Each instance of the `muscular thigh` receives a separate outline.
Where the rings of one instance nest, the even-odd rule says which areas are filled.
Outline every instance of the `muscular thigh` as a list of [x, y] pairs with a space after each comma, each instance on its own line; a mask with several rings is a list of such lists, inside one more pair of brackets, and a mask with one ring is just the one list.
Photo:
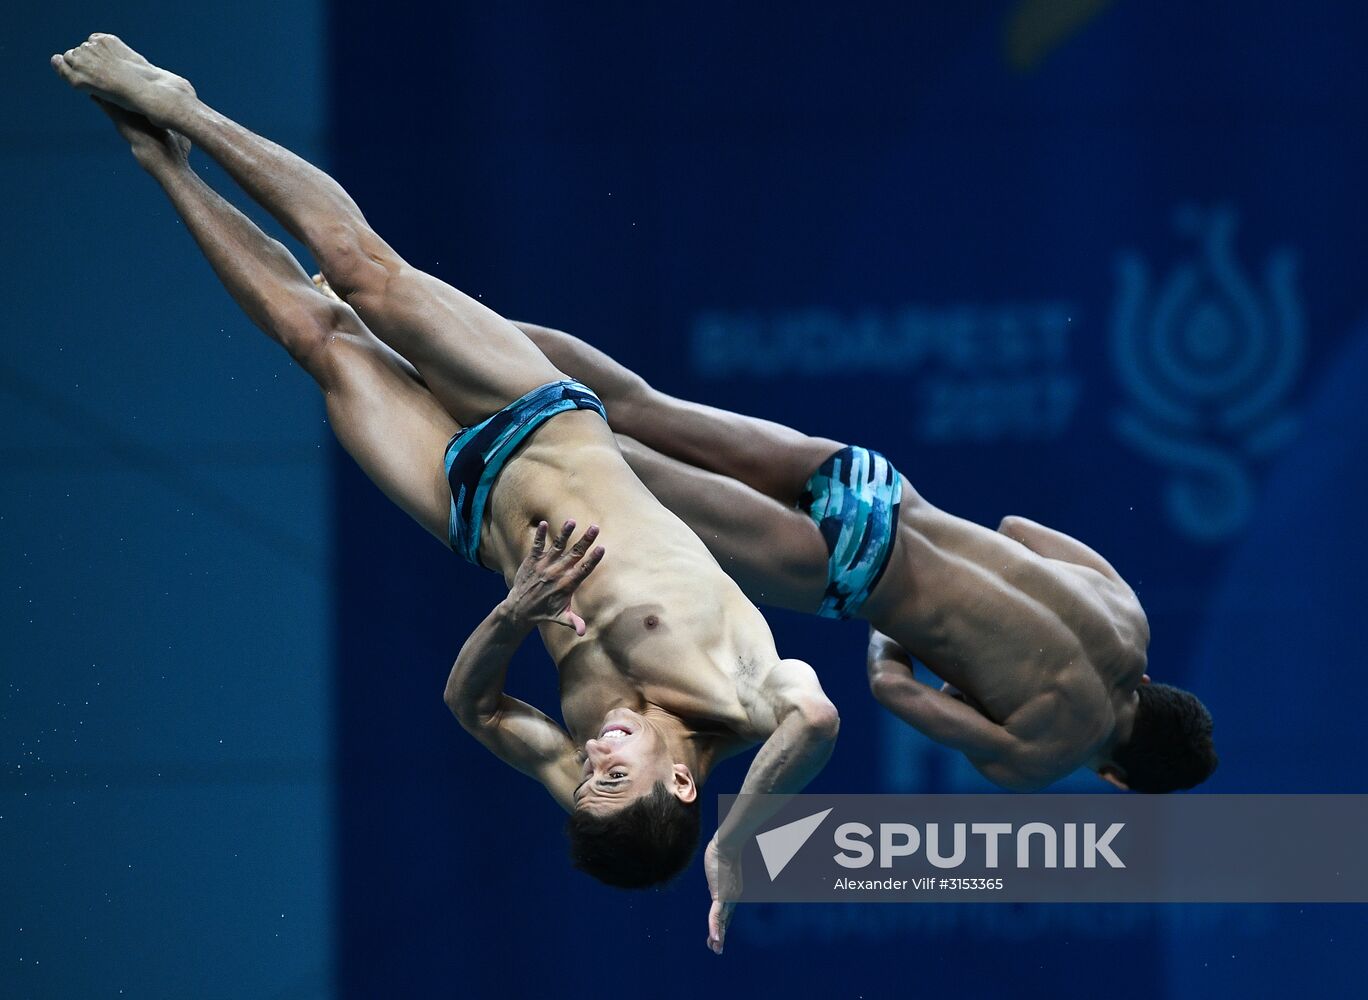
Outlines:
[[753, 602], [805, 612], [815, 611], [823, 598], [827, 579], [827, 549], [818, 527], [805, 515], [740, 481], [669, 458], [631, 439], [619, 436], [619, 445], [632, 468], [657, 498], [680, 518], [699, 536], [719, 563]]
[[357, 289], [347, 299], [370, 329], [414, 365], [440, 404], [462, 425], [476, 424], [531, 390], [563, 376], [518, 328], [478, 301], [433, 276], [406, 265], [396, 265], [385, 280]]
[[812, 437], [785, 425], [653, 392], [621, 415], [610, 408], [609, 417], [617, 429], [674, 458], [736, 480], [787, 505], [796, 504], [807, 480], [826, 458], [841, 448], [841, 444], [829, 439]]
[[443, 464], [445, 446], [460, 427], [422, 383], [416, 380], [394, 353], [364, 329], [336, 334], [325, 349], [326, 378], [319, 378], [325, 392], [328, 417], [335, 436], [371, 480], [404, 511], [445, 544], [448, 540], [450, 495]]

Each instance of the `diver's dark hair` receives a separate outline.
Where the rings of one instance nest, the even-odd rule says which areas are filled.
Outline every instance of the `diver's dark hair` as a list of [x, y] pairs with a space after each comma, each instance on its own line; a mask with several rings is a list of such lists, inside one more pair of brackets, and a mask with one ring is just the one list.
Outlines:
[[1190, 692], [1164, 684], [1142, 684], [1138, 689], [1139, 702], [1130, 739], [1113, 751], [1112, 758], [1123, 770], [1127, 785], [1132, 791], [1159, 793], [1191, 788], [1207, 779], [1219, 764], [1212, 737], [1213, 722], [1210, 713], [1198, 698]]
[[594, 815], [581, 809], [571, 814], [566, 826], [573, 866], [609, 885], [622, 888], [645, 888], [668, 882], [688, 866], [699, 840], [700, 819], [698, 802], [684, 803], [662, 781], [658, 781], [650, 792], [628, 806], [606, 815]]

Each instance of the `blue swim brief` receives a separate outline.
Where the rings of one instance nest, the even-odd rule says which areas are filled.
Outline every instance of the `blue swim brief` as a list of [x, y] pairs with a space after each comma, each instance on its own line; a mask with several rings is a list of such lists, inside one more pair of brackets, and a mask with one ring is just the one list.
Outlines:
[[818, 525], [829, 552], [827, 589], [817, 613], [821, 617], [844, 619], [857, 614], [886, 569], [895, 542], [901, 493], [901, 476], [885, 457], [869, 449], [848, 446], [827, 459], [810, 478], [797, 506]]
[[536, 388], [480, 423], [462, 430], [451, 439], [445, 451], [445, 469], [452, 497], [449, 525], [449, 544], [454, 551], [475, 565], [483, 566], [478, 556], [483, 517], [495, 482], [512, 455], [527, 438], [551, 417], [575, 409], [591, 409], [607, 419], [603, 404], [589, 388], [573, 380], [561, 380]]

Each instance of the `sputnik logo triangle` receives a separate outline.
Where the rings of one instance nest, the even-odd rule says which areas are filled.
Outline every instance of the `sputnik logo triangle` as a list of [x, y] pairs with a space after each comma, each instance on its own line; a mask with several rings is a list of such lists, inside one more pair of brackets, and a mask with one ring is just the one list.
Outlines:
[[761, 833], [756, 838], [771, 881], [775, 880], [833, 809], [829, 808], [820, 812]]

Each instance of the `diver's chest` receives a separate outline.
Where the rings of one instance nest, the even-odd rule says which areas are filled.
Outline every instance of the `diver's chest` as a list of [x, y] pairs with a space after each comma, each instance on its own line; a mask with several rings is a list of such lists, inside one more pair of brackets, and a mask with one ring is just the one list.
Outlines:
[[583, 705], [591, 713], [625, 704], [648, 703], [682, 715], [727, 716], [738, 700], [737, 677], [729, 659], [711, 646], [692, 642], [677, 632], [671, 633], [659, 613], [644, 609], [635, 625], [620, 616], [593, 644], [589, 633], [562, 657], [558, 657], [562, 706], [568, 712], [571, 705]]

